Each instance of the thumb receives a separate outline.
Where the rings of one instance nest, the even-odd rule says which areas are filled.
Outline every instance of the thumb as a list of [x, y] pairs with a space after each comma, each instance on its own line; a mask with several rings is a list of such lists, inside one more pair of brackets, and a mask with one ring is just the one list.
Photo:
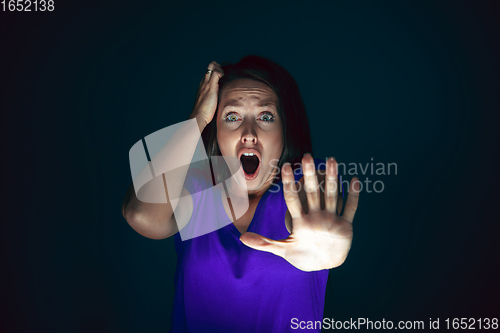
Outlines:
[[285, 243], [281, 241], [278, 241], [267, 238], [255, 233], [249, 232], [241, 234], [240, 239], [243, 244], [254, 249], [262, 251], [269, 252], [281, 257], [284, 257], [285, 251], [284, 246], [285, 248]]

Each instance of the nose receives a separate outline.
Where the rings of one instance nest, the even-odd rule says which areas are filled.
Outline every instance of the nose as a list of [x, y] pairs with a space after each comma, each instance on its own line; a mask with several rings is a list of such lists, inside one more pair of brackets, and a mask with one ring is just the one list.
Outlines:
[[253, 128], [253, 126], [246, 126], [243, 133], [241, 137], [241, 141], [243, 144], [248, 143], [258, 144], [257, 143], [257, 136]]

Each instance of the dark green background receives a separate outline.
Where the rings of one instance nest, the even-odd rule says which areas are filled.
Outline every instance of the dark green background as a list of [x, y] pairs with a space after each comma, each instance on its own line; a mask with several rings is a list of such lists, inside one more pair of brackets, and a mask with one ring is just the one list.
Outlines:
[[169, 327], [174, 288], [173, 277], [176, 258], [172, 240], [148, 240], [131, 229], [121, 215], [121, 201], [131, 181], [127, 152], [136, 141], [157, 130], [188, 119], [199, 82], [209, 61], [236, 61], [247, 53], [266, 56], [287, 68], [300, 85], [311, 124], [315, 157], [335, 156], [340, 163], [398, 163], [398, 175], [367, 177], [385, 182], [383, 193], [362, 193], [355, 221], [355, 238], [347, 262], [330, 273], [324, 316], [341, 320], [363, 317], [373, 320], [425, 320], [452, 317], [499, 317], [498, 185], [499, 125], [499, 7], [496, 1], [460, 1], [246, 2], [211, 2], [197, 3], [130, 1], [55, 1], [54, 12], [20, 13], [0, 12], [1, 212], [0, 224], [1, 258], [0, 331], [5, 332], [165, 332]]

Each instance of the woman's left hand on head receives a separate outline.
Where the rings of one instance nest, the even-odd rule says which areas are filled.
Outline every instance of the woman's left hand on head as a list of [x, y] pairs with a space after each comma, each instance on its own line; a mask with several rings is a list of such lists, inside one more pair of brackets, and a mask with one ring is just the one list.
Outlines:
[[[308, 212], [306, 213], [299, 197], [292, 169], [290, 164], [285, 164], [282, 169], [282, 177], [285, 200], [292, 218], [292, 231], [288, 238], [283, 240], [273, 240], [251, 232], [245, 233], [239, 238], [244, 244], [254, 249], [269, 252], [282, 257], [294, 266], [303, 271], [314, 271], [338, 267], [345, 261], [351, 246], [353, 234], [352, 222], [358, 205], [359, 191], [359, 181], [355, 176], [351, 181], [343, 215], [337, 214], [338, 185], [337, 170], [337, 162], [332, 158], [328, 159], [326, 166], [325, 189], [324, 194], [320, 191], [313, 158], [309, 153], [302, 158], [302, 164], [304, 172], [304, 186], [307, 198]], [[321, 194], [324, 196], [324, 210], [321, 206]]]

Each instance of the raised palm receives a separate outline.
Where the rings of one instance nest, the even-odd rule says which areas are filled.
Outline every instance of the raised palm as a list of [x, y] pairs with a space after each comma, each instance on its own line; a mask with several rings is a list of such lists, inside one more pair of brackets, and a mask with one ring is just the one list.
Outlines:
[[343, 215], [337, 213], [338, 188], [337, 173], [337, 163], [333, 158], [327, 159], [324, 198], [324, 209], [322, 209], [320, 189], [314, 165], [314, 161], [311, 155], [307, 154], [301, 159], [304, 172], [304, 187], [307, 198], [308, 213], [306, 213], [299, 196], [290, 164], [285, 164], [282, 169], [282, 176], [285, 200], [292, 218], [292, 231], [288, 238], [281, 240], [273, 240], [251, 232], [244, 233], [240, 238], [242, 242], [248, 246], [258, 250], [269, 252], [282, 257], [300, 270], [307, 271], [313, 271], [332, 268], [340, 266], [345, 260], [351, 247], [353, 234], [352, 222], [357, 208], [359, 196], [359, 182], [356, 177], [351, 180], [349, 192]]

